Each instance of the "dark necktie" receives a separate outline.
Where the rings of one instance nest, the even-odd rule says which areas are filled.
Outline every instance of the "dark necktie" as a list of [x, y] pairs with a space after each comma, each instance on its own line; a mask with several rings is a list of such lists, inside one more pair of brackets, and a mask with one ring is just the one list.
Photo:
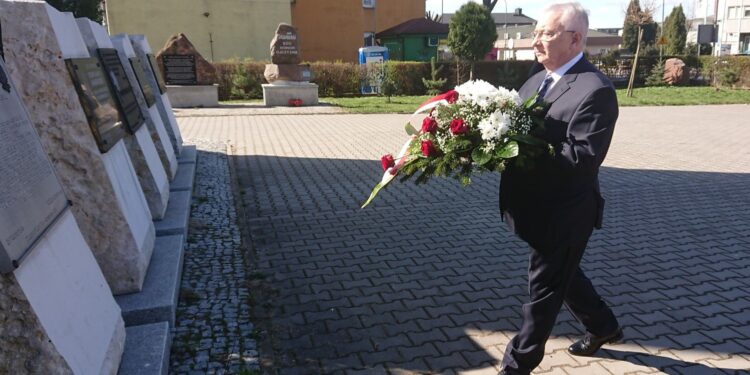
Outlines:
[[551, 75], [547, 75], [542, 84], [538, 92], [538, 95], [536, 99], [536, 103], [538, 103], [542, 101], [546, 94], [550, 86], [554, 81], [553, 77]]

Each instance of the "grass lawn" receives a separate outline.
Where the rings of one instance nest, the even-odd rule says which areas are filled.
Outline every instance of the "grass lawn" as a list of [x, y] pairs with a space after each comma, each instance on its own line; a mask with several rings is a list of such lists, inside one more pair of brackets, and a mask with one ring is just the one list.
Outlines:
[[[626, 89], [617, 89], [618, 99], [621, 106], [649, 106], [682, 105], [725, 104], [750, 104], [750, 90], [738, 90], [724, 89], [717, 91], [711, 87], [648, 87], [634, 89], [632, 98], [626, 97]], [[351, 113], [412, 113], [423, 102], [429, 98], [428, 96], [393, 96], [390, 103], [383, 97], [331, 98], [321, 98], [321, 102], [339, 106]]]

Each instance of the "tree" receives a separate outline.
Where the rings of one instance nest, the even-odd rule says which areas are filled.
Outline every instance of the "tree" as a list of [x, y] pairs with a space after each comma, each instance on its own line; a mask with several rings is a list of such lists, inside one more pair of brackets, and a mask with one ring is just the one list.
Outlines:
[[625, 17], [623, 28], [623, 41], [622, 46], [631, 52], [635, 52], [637, 46], [638, 32], [639, 28], [643, 29], [642, 43], [646, 45], [654, 44], [656, 38], [658, 25], [653, 19], [653, 8], [649, 6], [644, 9], [642, 9], [638, 0], [631, 0], [628, 6]]
[[47, 0], [45, 1], [61, 12], [72, 12], [75, 17], [85, 17], [100, 23], [102, 22], [103, 14], [101, 4], [102, 0]]
[[675, 6], [664, 22], [664, 36], [667, 41], [665, 53], [668, 55], [678, 55], [684, 53], [686, 42], [686, 36], [687, 32], [685, 15], [683, 11], [682, 5]]
[[483, 4], [486, 9], [491, 13], [493, 10], [498, 1], [499, 0], [483, 0]]
[[475, 62], [483, 59], [486, 54], [492, 50], [494, 43], [497, 39], [497, 33], [494, 21], [489, 10], [483, 6], [473, 2], [468, 2], [461, 7], [451, 19], [449, 26], [448, 45], [455, 56], [469, 61], [471, 66], [470, 75], [470, 79], [473, 79], [474, 73]]

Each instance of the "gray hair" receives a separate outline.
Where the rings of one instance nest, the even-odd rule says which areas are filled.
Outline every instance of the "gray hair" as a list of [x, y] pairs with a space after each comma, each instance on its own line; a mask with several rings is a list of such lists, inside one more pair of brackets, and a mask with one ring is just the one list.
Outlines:
[[560, 15], [559, 21], [567, 30], [576, 31], [582, 35], [583, 43], [582, 43], [585, 47], [589, 25], [588, 16], [588, 11], [584, 9], [580, 3], [576, 2], [569, 2], [549, 5], [545, 8], [544, 13], [556, 13]]

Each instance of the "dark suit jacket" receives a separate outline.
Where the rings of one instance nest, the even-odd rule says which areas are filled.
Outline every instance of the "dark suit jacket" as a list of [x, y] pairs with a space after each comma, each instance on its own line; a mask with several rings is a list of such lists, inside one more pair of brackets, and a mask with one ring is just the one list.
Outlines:
[[[590, 232], [592, 226], [600, 228], [604, 202], [599, 191], [598, 170], [608, 151], [618, 113], [618, 105], [615, 90], [609, 79], [582, 57], [557, 83], [546, 95], [545, 100], [548, 104], [545, 117], [544, 130], [538, 135], [554, 147], [554, 156], [546, 154], [534, 159], [533, 168], [523, 169], [511, 165], [501, 174], [500, 195], [500, 209], [512, 230], [533, 247], [541, 250], [563, 246], [578, 234]], [[530, 78], [520, 89], [520, 95], [524, 100], [535, 94], [547, 73], [543, 70]]]

